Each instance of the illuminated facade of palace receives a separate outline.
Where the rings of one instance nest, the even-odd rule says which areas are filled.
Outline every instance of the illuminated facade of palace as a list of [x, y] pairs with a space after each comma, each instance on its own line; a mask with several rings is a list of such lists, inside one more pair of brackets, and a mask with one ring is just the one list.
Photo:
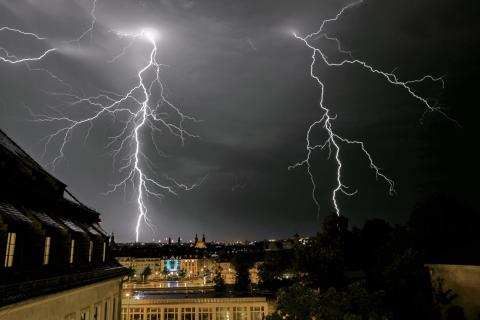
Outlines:
[[[219, 261], [214, 258], [207, 257], [199, 258], [172, 257], [168, 258], [144, 258], [122, 257], [116, 257], [119, 263], [128, 268], [132, 268], [134, 272], [132, 280], [139, 280], [160, 281], [169, 279], [182, 280], [200, 284], [206, 284], [211, 282], [216, 271], [219, 270], [222, 277], [226, 284], [235, 284], [235, 270], [231, 262], [225, 261]], [[250, 271], [250, 279], [253, 284], [257, 284], [259, 280], [257, 264]], [[141, 279], [142, 272], [147, 267], [151, 269], [151, 274], [145, 279]]]

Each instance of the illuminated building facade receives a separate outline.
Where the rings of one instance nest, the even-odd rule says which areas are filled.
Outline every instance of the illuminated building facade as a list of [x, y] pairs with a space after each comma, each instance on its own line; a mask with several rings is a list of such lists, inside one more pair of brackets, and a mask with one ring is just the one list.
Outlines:
[[[135, 272], [130, 280], [147, 280], [151, 281], [174, 280], [184, 280], [199, 284], [206, 284], [212, 282], [216, 270], [219, 270], [226, 284], [235, 284], [236, 272], [230, 261], [219, 261], [214, 258], [184, 258], [171, 256], [170, 258], [144, 258], [122, 257], [116, 257], [119, 263], [128, 268], [132, 268]], [[257, 284], [259, 280], [258, 271], [258, 263], [250, 270], [250, 279], [253, 284]], [[151, 269], [151, 273], [147, 279], [142, 279], [141, 274], [147, 267]]]
[[191, 296], [178, 295], [148, 296], [144, 297], [134, 296], [125, 296], [122, 302], [122, 320], [262, 320], [269, 312], [269, 306], [265, 297], [210, 297], [206, 295], [198, 294]]
[[105, 320], [117, 320], [120, 315], [122, 279], [128, 271], [119, 265], [111, 255], [109, 235], [101, 228], [98, 213], [79, 202], [72, 195], [70, 200], [65, 198], [66, 186], [47, 172], [7, 136], [0, 130], [0, 175], [3, 179], [0, 183], [0, 253], [1, 257], [0, 274], [0, 319], [16, 320], [24, 319]]
[[149, 280], [164, 280], [171, 277], [182, 278], [196, 278], [202, 276], [202, 268], [206, 268], [210, 261], [205, 261], [208, 259], [188, 258], [184, 259], [179, 257], [175, 257], [171, 256], [170, 258], [142, 258], [120, 257], [116, 257], [119, 263], [128, 268], [132, 268], [134, 271], [133, 279], [138, 278], [147, 267], [151, 269], [152, 273], [148, 277]]

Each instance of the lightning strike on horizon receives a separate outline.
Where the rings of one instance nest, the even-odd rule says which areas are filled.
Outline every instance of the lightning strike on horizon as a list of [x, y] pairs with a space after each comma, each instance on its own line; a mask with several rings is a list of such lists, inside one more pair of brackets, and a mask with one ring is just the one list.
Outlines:
[[[124, 194], [129, 184], [136, 192], [136, 201], [138, 208], [135, 226], [135, 242], [139, 240], [142, 222], [152, 228], [146, 203], [146, 197], [150, 196], [162, 198], [167, 194], [178, 196], [179, 191], [189, 191], [203, 183], [205, 177], [190, 185], [184, 184], [167, 175], [151, 177], [142, 165], [153, 168], [154, 164], [142, 150], [141, 146], [143, 139], [142, 131], [149, 128], [151, 141], [159, 155], [165, 156], [155, 141], [154, 135], [165, 131], [178, 138], [183, 146], [186, 138], [199, 138], [184, 128], [185, 121], [198, 122], [200, 121], [185, 114], [165, 96], [165, 87], [160, 77], [162, 64], [158, 63], [157, 31], [152, 29], [143, 29], [136, 33], [112, 32], [121, 39], [129, 38], [130, 42], [123, 48], [119, 54], [106, 63], [112, 63], [123, 57], [136, 41], [141, 40], [145, 41], [151, 46], [146, 64], [136, 74], [137, 82], [123, 94], [100, 90], [96, 96], [80, 96], [72, 93], [50, 92], [45, 93], [62, 99], [65, 106], [88, 107], [91, 114], [79, 119], [74, 118], [56, 110], [57, 116], [35, 113], [29, 109], [34, 121], [39, 122], [63, 124], [60, 128], [47, 137], [44, 149], [44, 156], [54, 139], [60, 139], [60, 145], [57, 153], [49, 164], [54, 170], [56, 165], [65, 155], [64, 150], [75, 130], [86, 126], [85, 142], [95, 122], [106, 116], [112, 117], [115, 123], [121, 123], [118, 134], [110, 137], [105, 147], [111, 150], [114, 168], [116, 161], [120, 162], [118, 170], [123, 176], [118, 183], [112, 185], [106, 194], [110, 194], [123, 187]], [[12, 64], [25, 63], [30, 71], [37, 70], [46, 71], [49, 75], [64, 84], [68, 85], [46, 69], [29, 67], [28, 62], [38, 62], [59, 48], [50, 48], [38, 56], [18, 58], [0, 46], [0, 61]], [[65, 43], [78, 43], [88, 35], [91, 41], [97, 18], [95, 14], [97, 0], [93, 0], [90, 14], [91, 22], [88, 28], [78, 37]], [[37, 34], [10, 27], [1, 27], [0, 32], [11, 32], [40, 41], [48, 39]], [[122, 153], [127, 153], [126, 157], [118, 159]], [[159, 97], [153, 101], [155, 92]]]
[[[385, 181], [388, 186], [388, 191], [391, 196], [395, 193], [395, 184], [393, 180], [387, 177], [375, 163], [372, 156], [366, 147], [363, 141], [345, 138], [336, 133], [332, 124], [338, 116], [332, 114], [331, 109], [324, 104], [325, 92], [325, 85], [314, 70], [318, 58], [328, 67], [342, 67], [348, 65], [357, 65], [370, 72], [384, 78], [391, 84], [407, 91], [410, 96], [421, 103], [426, 109], [422, 117], [428, 112], [438, 112], [450, 120], [455, 121], [446, 114], [436, 100], [425, 98], [414, 92], [412, 85], [424, 82], [428, 80], [434, 83], [440, 83], [443, 89], [444, 85], [443, 78], [426, 75], [418, 79], [402, 81], [392, 72], [387, 72], [380, 70], [361, 60], [355, 59], [350, 51], [343, 49], [340, 40], [330, 36], [323, 30], [328, 23], [335, 22], [348, 10], [363, 3], [363, 0], [359, 0], [345, 6], [332, 18], [323, 20], [318, 30], [303, 37], [293, 33], [294, 37], [304, 43], [312, 52], [310, 68], [310, 76], [320, 86], [320, 107], [323, 112], [322, 117], [310, 124], [306, 134], [306, 158], [288, 167], [289, 170], [305, 166], [312, 188], [312, 199], [317, 209], [317, 216], [320, 212], [320, 205], [316, 196], [317, 184], [312, 171], [311, 156], [316, 149], [323, 150], [328, 147], [328, 159], [333, 152], [336, 164], [336, 185], [332, 192], [331, 200], [336, 214], [341, 215], [337, 197], [339, 192], [352, 197], [357, 191], [348, 191], [349, 187], [342, 182], [342, 169], [341, 144], [359, 146], [362, 152], [369, 162], [369, 166], [375, 173], [376, 178]], [[332, 62], [322, 50], [312, 45], [310, 41], [321, 38], [335, 42], [338, 52], [348, 57], [338, 62]], [[312, 130], [321, 125], [328, 137], [320, 144], [313, 144], [311, 140]]]

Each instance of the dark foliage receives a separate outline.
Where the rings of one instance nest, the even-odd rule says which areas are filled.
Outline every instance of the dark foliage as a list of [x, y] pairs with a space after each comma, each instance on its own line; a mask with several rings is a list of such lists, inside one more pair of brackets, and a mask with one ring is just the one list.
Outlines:
[[222, 276], [221, 275], [221, 267], [220, 267], [215, 271], [215, 275], [213, 279], [214, 283], [214, 287], [215, 293], [225, 293], [226, 291], [226, 285], [224, 280]]
[[144, 269], [141, 274], [143, 281], [146, 281], [151, 274], [152, 274], [152, 270], [151, 270], [150, 266], [147, 265]]
[[347, 319], [367, 319], [371, 320], [390, 319], [391, 315], [383, 306], [383, 292], [379, 291], [375, 292], [369, 292], [366, 288], [364, 282], [355, 282], [348, 286], [345, 290], [341, 291], [331, 288], [325, 291], [310, 288], [301, 283], [297, 283], [288, 288], [281, 290], [278, 295], [278, 306], [276, 312], [268, 319], [272, 320], [281, 319], [293, 320], [316, 319], [328, 320]]
[[[290, 264], [285, 253], [269, 253], [265, 255], [265, 261], [260, 270], [261, 282], [264, 287], [275, 290], [279, 288], [277, 296], [278, 310], [270, 319], [430, 319], [439, 319], [443, 316], [449, 319], [464, 319], [463, 310], [451, 304], [457, 295], [452, 291], [437, 284], [433, 289], [429, 271], [425, 265], [430, 262], [457, 263], [477, 261], [475, 245], [480, 243], [475, 227], [479, 225], [479, 216], [470, 209], [444, 197], [435, 196], [421, 201], [412, 214], [407, 227], [397, 225], [393, 226], [381, 219], [367, 220], [363, 228], [348, 229], [348, 219], [331, 214], [322, 221], [322, 231], [304, 245], [296, 245]], [[293, 275], [295, 284], [279, 282], [285, 272]]]
[[266, 252], [262, 263], [259, 268], [260, 285], [262, 289], [266, 289], [273, 292], [278, 290], [281, 287], [288, 286], [292, 280], [293, 270], [293, 253], [289, 250], [283, 250], [279, 251], [270, 251]]
[[419, 202], [409, 219], [408, 224], [409, 229], [416, 248], [421, 252], [425, 261], [431, 263], [480, 264], [480, 257], [476, 254], [472, 254], [476, 249], [478, 243], [480, 243], [480, 235], [477, 230], [480, 223], [480, 213], [477, 211], [461, 203], [457, 200], [440, 193], [437, 193], [426, 198]]
[[236, 276], [234, 289], [238, 292], [246, 292], [250, 291], [251, 287], [251, 282], [249, 269], [253, 267], [255, 261], [251, 255], [246, 253], [239, 253], [232, 258], [231, 262], [234, 268], [235, 268]]

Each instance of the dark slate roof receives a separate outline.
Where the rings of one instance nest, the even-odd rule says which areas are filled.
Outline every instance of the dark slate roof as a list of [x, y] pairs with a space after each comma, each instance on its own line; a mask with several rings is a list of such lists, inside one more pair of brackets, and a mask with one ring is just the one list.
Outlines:
[[64, 230], [66, 229], [54, 220], [48, 215], [44, 213], [36, 211], [32, 211], [32, 214], [43, 224], [50, 227], [60, 230]]
[[0, 202], [0, 212], [5, 215], [8, 219], [14, 220], [16, 222], [25, 223], [31, 225], [32, 223], [33, 222], [29, 219], [23, 214], [18, 210], [10, 204], [4, 202]]
[[88, 224], [76, 222], [76, 224], [82, 227], [82, 228], [87, 230], [91, 235], [100, 236], [100, 233], [90, 225]]
[[75, 232], [81, 233], [85, 234], [85, 231], [78, 226], [76, 224], [69, 220], [68, 219], [60, 218], [61, 221], [70, 229]]
[[39, 164], [30, 156], [17, 144], [10, 138], [0, 129], [0, 146], [4, 148], [16, 157], [22, 161], [30, 167], [35, 169], [36, 171], [41, 172], [46, 175], [50, 177], [58, 183], [64, 186], [65, 184], [53, 176], [49, 173]]
[[26, 159], [30, 158], [26, 152], [22, 149], [12, 140], [1, 130], [0, 131], [0, 145], [4, 147], [11, 152], [18, 156]]
[[[98, 212], [82, 203], [78, 200], [76, 198], [72, 198], [76, 201], [73, 201], [67, 198], [63, 198], [62, 201], [65, 205], [67, 205], [69, 209], [67, 210], [73, 210], [77, 212], [80, 212], [84, 215], [86, 215], [95, 220], [97, 220], [100, 215]], [[67, 188], [66, 191], [68, 195], [73, 197]]]
[[97, 223], [94, 223], [92, 224], [95, 229], [101, 234], [106, 237], [108, 237], [109, 236], [105, 230]]

